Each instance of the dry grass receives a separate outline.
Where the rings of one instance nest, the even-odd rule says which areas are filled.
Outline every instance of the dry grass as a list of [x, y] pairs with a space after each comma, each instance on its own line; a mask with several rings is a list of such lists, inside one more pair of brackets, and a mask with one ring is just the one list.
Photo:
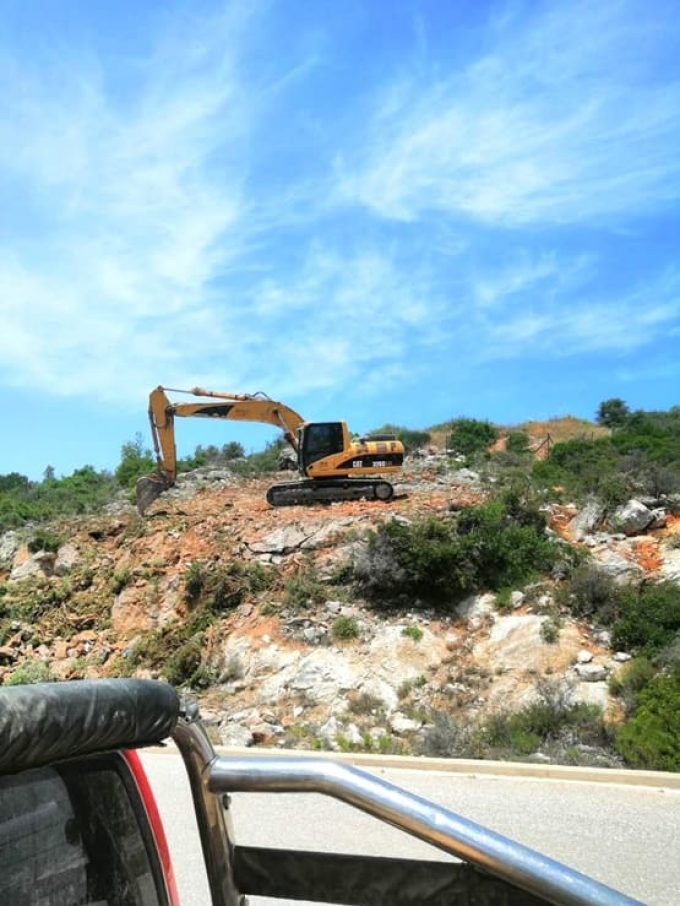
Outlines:
[[554, 443], [559, 443], [578, 438], [593, 439], [610, 436], [610, 430], [591, 421], [568, 415], [539, 421], [528, 421], [518, 426], [518, 430], [523, 430], [533, 439], [538, 440], [550, 435]]
[[[531, 420], [518, 425], [510, 426], [498, 426], [501, 436], [492, 449], [494, 452], [504, 448], [504, 435], [513, 430], [526, 432], [529, 436], [533, 445], [543, 440], [549, 433], [554, 443], [559, 443], [576, 438], [585, 438], [592, 439], [609, 436], [611, 433], [609, 429], [589, 420], [567, 415], [543, 420]], [[428, 429], [431, 436], [431, 444], [440, 449], [445, 449], [450, 430], [446, 427], [438, 426]]]

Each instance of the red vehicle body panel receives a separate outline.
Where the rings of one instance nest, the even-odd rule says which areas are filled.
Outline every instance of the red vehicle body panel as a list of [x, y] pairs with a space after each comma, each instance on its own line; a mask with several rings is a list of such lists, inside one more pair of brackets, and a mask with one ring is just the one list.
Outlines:
[[169, 901], [172, 906], [181, 906], [166, 837], [164, 829], [153, 792], [141, 762], [138, 752], [134, 750], [124, 750], [123, 756], [133, 776], [145, 810], [153, 836], [162, 870]]

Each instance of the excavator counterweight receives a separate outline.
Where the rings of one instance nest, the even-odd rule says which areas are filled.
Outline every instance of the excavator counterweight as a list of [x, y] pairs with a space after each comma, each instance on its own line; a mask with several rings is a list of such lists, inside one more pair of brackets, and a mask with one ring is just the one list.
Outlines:
[[345, 422], [306, 422], [295, 410], [262, 394], [231, 394], [195, 388], [189, 391], [178, 391], [211, 401], [172, 403], [166, 395], [166, 388], [160, 386], [151, 392], [149, 400], [149, 418], [158, 467], [157, 472], [139, 479], [136, 486], [136, 506], [142, 516], [155, 500], [175, 483], [177, 471], [174, 425], [174, 417], [202, 417], [266, 423], [280, 428], [297, 456], [297, 467], [304, 480], [273, 485], [267, 492], [267, 500], [273, 506], [280, 506], [365, 498], [386, 501], [393, 497], [393, 487], [381, 475], [399, 472], [403, 464], [404, 449], [402, 443], [393, 435], [351, 439]]

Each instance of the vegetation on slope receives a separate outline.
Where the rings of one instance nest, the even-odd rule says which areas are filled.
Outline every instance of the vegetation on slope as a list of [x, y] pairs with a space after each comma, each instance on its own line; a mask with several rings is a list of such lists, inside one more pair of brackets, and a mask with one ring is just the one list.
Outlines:
[[[606, 729], [596, 712], [547, 695], [535, 705], [480, 725], [473, 739], [466, 735], [466, 745], [483, 754], [511, 752], [515, 757], [568, 738], [614, 747], [629, 765], [680, 770], [680, 588], [672, 583], [617, 585], [572, 548], [548, 536], [540, 503], [558, 495], [574, 501], [594, 494], [611, 507], [634, 495], [664, 496], [680, 492], [680, 406], [665, 412], [632, 412], [622, 400], [607, 400], [598, 409], [599, 430], [555, 443], [547, 460], [537, 462], [529, 448], [529, 430], [509, 431], [504, 453], [488, 452], [500, 431], [488, 422], [459, 418], [442, 427], [446, 447], [483, 472], [493, 470], [497, 493], [485, 502], [445, 516], [387, 522], [372, 533], [345, 578], [353, 580], [352, 593], [376, 605], [447, 608], [470, 593], [489, 590], [499, 593], [499, 600], [537, 577], [556, 577], [560, 610], [610, 629], [613, 647], [634, 653], [634, 660], [612, 681], [612, 692], [619, 697], [626, 720], [618, 730]], [[185, 576], [187, 618], [141, 636], [119, 665], [123, 673], [150, 668], [177, 685], [205, 686], [221, 679], [208, 670], [205, 654], [212, 626], [246, 598], [256, 599], [275, 577], [258, 567], [202, 562], [192, 564]], [[139, 437], [123, 445], [119, 464], [112, 474], [86, 466], [61, 479], [48, 467], [41, 482], [32, 482], [18, 473], [0, 476], [0, 530], [95, 511], [133, 488], [138, 477], [153, 470], [153, 459]], [[65, 619], [75, 615], [97, 630], [106, 626], [113, 598], [130, 579], [130, 575], [91, 576], [86, 568], [58, 581], [34, 580], [25, 586], [25, 597], [0, 585], [0, 644], [11, 634], [14, 623], [47, 625], [51, 634], [70, 631]], [[246, 458], [239, 444], [201, 448], [180, 462], [180, 471], [210, 464], [247, 475], [276, 470], [282, 443], [277, 441]], [[328, 591], [311, 566], [279, 584], [285, 606], [302, 609], [319, 605]], [[463, 738], [450, 714], [435, 715], [429, 746], [454, 753]], [[397, 433], [410, 451], [430, 441], [430, 433], [385, 425], [380, 431]], [[33, 529], [32, 549], [55, 552], [63, 539], [51, 529]], [[359, 629], [346, 620], [334, 623], [333, 638], [351, 640]], [[29, 662], [11, 677], [34, 679]], [[43, 641], [37, 628], [33, 644]], [[43, 667], [34, 676], [45, 679]]]
[[386, 601], [393, 605], [401, 599], [427, 606], [448, 606], [476, 591], [517, 587], [541, 574], [549, 572], [563, 554], [562, 547], [550, 541], [545, 534], [545, 519], [535, 506], [521, 501], [515, 493], [506, 493], [502, 497], [474, 507], [469, 507], [446, 519], [428, 517], [410, 524], [397, 521], [386, 522], [369, 536], [367, 546], [354, 562], [354, 576], [362, 593], [374, 602]]

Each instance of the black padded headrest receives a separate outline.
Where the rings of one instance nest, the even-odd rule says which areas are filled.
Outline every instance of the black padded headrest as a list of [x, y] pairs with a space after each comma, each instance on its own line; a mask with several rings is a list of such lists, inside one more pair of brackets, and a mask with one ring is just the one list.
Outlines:
[[0, 688], [0, 773], [12, 773], [80, 755], [120, 748], [131, 748], [158, 743], [172, 732], [179, 714], [179, 699], [173, 688], [165, 683], [147, 680], [127, 679], [106, 679], [29, 685]]

